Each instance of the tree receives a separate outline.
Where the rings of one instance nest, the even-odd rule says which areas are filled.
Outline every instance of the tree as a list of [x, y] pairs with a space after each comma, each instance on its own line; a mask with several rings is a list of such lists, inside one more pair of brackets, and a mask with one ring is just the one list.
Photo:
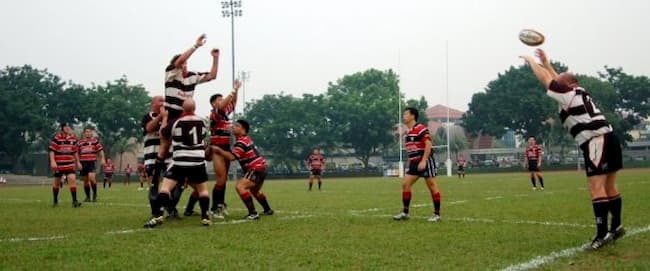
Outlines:
[[410, 99], [406, 101], [406, 107], [412, 107], [416, 109], [420, 112], [420, 118], [419, 122], [426, 123], [427, 119], [426, 111], [429, 107], [427, 102], [424, 96], [421, 96], [419, 100], [414, 99]]
[[107, 150], [107, 154], [119, 154], [114, 148], [118, 148], [121, 140], [129, 140], [133, 138], [138, 142], [142, 142], [142, 130], [140, 123], [142, 116], [147, 112], [150, 102], [150, 98], [142, 85], [130, 85], [126, 77], [123, 77], [112, 82], [108, 82], [104, 85], [96, 85], [92, 87], [87, 96], [88, 108], [91, 108], [86, 113], [91, 121], [96, 124], [98, 133], [101, 141]]
[[[56, 97], [62, 92], [64, 85], [60, 78], [44, 70], [37, 70], [28, 65], [18, 67], [8, 67], [0, 71], [0, 116], [0, 125], [3, 129], [0, 139], [0, 154], [6, 155], [9, 161], [16, 161], [29, 150], [30, 146], [40, 138], [48, 142], [53, 133], [55, 116], [47, 103]], [[45, 152], [48, 149], [40, 149]]]
[[[557, 107], [551, 99], [546, 96], [542, 88], [529, 67], [523, 65], [516, 67], [511, 67], [503, 74], [499, 74], [497, 78], [489, 83], [484, 92], [474, 94], [468, 110], [463, 117], [463, 124], [467, 131], [473, 135], [484, 134], [500, 137], [509, 129], [520, 135], [525, 136], [531, 134], [543, 138], [548, 134], [544, 121], [555, 116]], [[559, 63], [552, 63], [558, 72], [566, 71], [566, 67]]]
[[367, 169], [370, 156], [376, 153], [380, 147], [389, 145], [393, 141], [393, 137], [390, 133], [395, 122], [395, 113], [398, 109], [398, 99], [399, 91], [397, 75], [392, 70], [384, 71], [372, 69], [366, 71], [344, 76], [335, 83], [330, 83], [326, 96], [329, 105], [328, 114], [339, 136], [339, 141], [346, 147], [353, 148], [356, 156]]
[[646, 118], [650, 115], [650, 79], [646, 76], [635, 76], [624, 73], [622, 68], [612, 68], [605, 65], [605, 72], [599, 73], [600, 78], [604, 79], [613, 85], [615, 93], [620, 99], [617, 99], [616, 108], [639, 117]]
[[120, 159], [119, 172], [120, 170], [121, 172], [124, 167], [124, 154], [127, 153], [134, 153], [138, 146], [138, 142], [134, 140], [125, 138], [118, 138], [116, 142], [112, 145], [111, 153], [119, 155]]
[[[463, 132], [463, 130], [459, 127], [451, 127], [450, 132], [449, 138], [450, 138], [449, 144], [449, 148], [451, 152], [457, 158], [459, 153], [469, 148], [469, 144]], [[440, 127], [432, 137], [434, 144], [440, 146], [447, 146], [447, 132], [445, 127]], [[446, 148], [441, 151], [446, 153]]]
[[279, 94], [277, 95], [265, 95], [261, 99], [249, 103], [245, 112], [245, 117], [252, 125], [250, 133], [256, 143], [265, 154], [270, 157], [276, 165], [282, 166], [291, 172], [295, 169], [301, 167], [301, 163], [313, 147], [326, 147], [334, 144], [336, 134], [325, 109], [327, 104], [323, 95], [304, 94], [302, 98], [295, 97], [291, 95]]

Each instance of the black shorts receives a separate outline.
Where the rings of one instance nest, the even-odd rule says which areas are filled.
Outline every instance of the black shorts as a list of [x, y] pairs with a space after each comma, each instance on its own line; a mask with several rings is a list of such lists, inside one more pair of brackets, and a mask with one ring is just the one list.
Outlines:
[[588, 177], [615, 172], [623, 168], [622, 161], [622, 152], [619, 140], [618, 140], [617, 136], [612, 133], [608, 133], [601, 136], [595, 137], [584, 143], [580, 147], [583, 152], [583, 158], [584, 156], [586, 174]]
[[113, 173], [104, 173], [104, 177], [107, 179], [111, 179], [113, 175]]
[[89, 173], [94, 173], [96, 169], [96, 162], [94, 161], [81, 161], [82, 168], [80, 172], [80, 176], [88, 176]]
[[539, 172], [540, 170], [538, 166], [538, 160], [528, 160], [528, 168], [529, 172]]
[[173, 165], [165, 172], [164, 177], [175, 181], [183, 184], [186, 182], [193, 184], [200, 184], [206, 182], [208, 178], [207, 175], [206, 166], [204, 165], [193, 167], [181, 167]]
[[65, 170], [63, 171], [55, 171], [54, 173], [54, 177], [56, 178], [60, 178], [64, 176], [66, 176], [70, 174], [76, 174], [75, 170]]
[[314, 176], [321, 176], [322, 174], [322, 170], [318, 169], [312, 169], [311, 171], [311, 175]]
[[249, 180], [259, 186], [263, 184], [268, 173], [264, 170], [250, 170], [252, 171], [247, 171], [243, 176], [243, 178]]
[[409, 163], [409, 167], [406, 173], [408, 175], [410, 175], [422, 177], [436, 177], [437, 175], [437, 170], [435, 160], [432, 156], [428, 158], [426, 167], [423, 171], [418, 170], [418, 166], [419, 162], [411, 162]]
[[457, 170], [459, 172], [464, 172], [465, 170], [464, 166], [459, 166]]

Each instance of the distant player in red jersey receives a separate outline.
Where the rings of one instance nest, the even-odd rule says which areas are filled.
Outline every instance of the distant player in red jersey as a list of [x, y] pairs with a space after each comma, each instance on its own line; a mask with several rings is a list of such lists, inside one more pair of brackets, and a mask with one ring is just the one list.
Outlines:
[[314, 178], [317, 178], [318, 182], [318, 189], [321, 190], [322, 182], [322, 172], [325, 167], [325, 160], [324, 156], [320, 152], [320, 148], [314, 148], [311, 154], [306, 161], [306, 167], [310, 170], [309, 183], [309, 191], [313, 190], [312, 189], [313, 183]]
[[[137, 173], [139, 177], [140, 186], [138, 190], [142, 190], [145, 189], [144, 184], [144, 183], [148, 182], [145, 167], [142, 161], [139, 161], [137, 165]], [[147, 189], [149, 186], [150, 185], [147, 185]]]
[[236, 141], [231, 152], [224, 150], [217, 146], [212, 146], [212, 150], [228, 160], [238, 160], [242, 168], [243, 175], [237, 183], [236, 188], [241, 198], [248, 210], [248, 215], [243, 219], [252, 220], [259, 219], [259, 215], [255, 209], [252, 198], [253, 196], [262, 205], [264, 214], [271, 215], [274, 213], [269, 204], [264, 193], [261, 190], [267, 174], [267, 167], [264, 157], [260, 155], [252, 140], [248, 135], [250, 127], [249, 123], [243, 120], [238, 120], [234, 126], [233, 133], [236, 137]]
[[424, 177], [433, 201], [434, 211], [433, 215], [427, 220], [431, 222], [436, 222], [440, 220], [441, 194], [436, 183], [436, 178], [437, 172], [435, 160], [433, 157], [433, 143], [428, 129], [425, 125], [416, 123], [420, 114], [417, 109], [408, 107], [403, 114], [403, 122], [409, 129], [405, 135], [405, 145], [408, 158], [408, 170], [404, 177], [402, 185], [402, 192], [403, 208], [402, 212], [392, 218], [395, 220], [407, 220], [409, 217], [409, 208], [412, 194], [411, 190], [413, 185], [420, 177]]
[[133, 173], [133, 168], [129, 165], [131, 164], [127, 164], [125, 170], [124, 169], [126, 180], [125, 179], [125, 184], [126, 186], [130, 185], [130, 181], [132, 173]]
[[83, 134], [83, 139], [78, 141], [77, 146], [78, 146], [80, 161], [82, 166], [80, 175], [83, 179], [85, 196], [84, 202], [91, 202], [90, 191], [92, 187], [92, 201], [97, 202], [97, 191], [96, 168], [96, 162], [99, 154], [100, 164], [102, 167], [106, 164], [105, 155], [102, 144], [100, 143], [98, 139], [93, 136], [94, 129], [91, 127], [85, 127]]
[[461, 174], [463, 179], [465, 178], [465, 171], [467, 163], [463, 155], [460, 155], [457, 161], [457, 174], [459, 179], [461, 179]]
[[115, 166], [110, 158], [108, 159], [107, 159], [106, 163], [103, 168], [104, 177], [103, 182], [103, 188], [106, 188], [106, 185], [108, 181], [108, 187], [110, 188], [112, 184], [112, 178], [115, 171]]
[[81, 165], [79, 161], [79, 156], [76, 136], [72, 132], [71, 127], [66, 123], [61, 123], [61, 132], [54, 136], [49, 145], [49, 153], [50, 167], [54, 173], [54, 182], [52, 187], [53, 195], [53, 205], [54, 207], [58, 206], [58, 196], [62, 181], [62, 177], [65, 176], [69, 187], [73, 202], [72, 203], [73, 207], [78, 207], [82, 205], [77, 199], [77, 193], [75, 168], [81, 168]]
[[[230, 151], [231, 147], [230, 145], [232, 124], [229, 116], [234, 112], [237, 100], [237, 93], [241, 86], [241, 82], [236, 80], [233, 87], [233, 91], [224, 98], [222, 94], [215, 94], [210, 97], [210, 103], [212, 107], [210, 118], [210, 146], [219, 146], [222, 150]], [[228, 171], [230, 167], [230, 160], [225, 159], [224, 157], [216, 153], [212, 152], [211, 157], [216, 178], [216, 182], [212, 190], [212, 204], [211, 211], [214, 219], [224, 219], [227, 214], [225, 199], [226, 186], [228, 179]], [[184, 215], [188, 216], [192, 216], [194, 206], [198, 200], [198, 195], [195, 193], [191, 193]]]
[[525, 161], [524, 166], [526, 166], [530, 173], [530, 179], [533, 187], [533, 191], [537, 189], [536, 184], [536, 177], [539, 181], [541, 190], [544, 190], [544, 183], [542, 174], [540, 169], [542, 164], [542, 160], [543, 152], [540, 146], [537, 144], [535, 136], [528, 136], [528, 145], [525, 152]]

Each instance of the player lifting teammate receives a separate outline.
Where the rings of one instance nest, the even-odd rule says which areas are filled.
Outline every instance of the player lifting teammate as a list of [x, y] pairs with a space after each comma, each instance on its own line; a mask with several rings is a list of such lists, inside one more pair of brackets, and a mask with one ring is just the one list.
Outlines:
[[[559, 103], [561, 120], [582, 150], [584, 158], [588, 185], [591, 196], [597, 230], [596, 235], [588, 248], [594, 250], [598, 249], [623, 236], [625, 231], [621, 223], [622, 200], [616, 184], [616, 172], [622, 168], [622, 153], [619, 141], [612, 128], [601, 111], [597, 109], [588, 90], [581, 87], [575, 75], [570, 73], [557, 74], [543, 50], [537, 49], [536, 54], [540, 61], [539, 65], [533, 56], [522, 56], [536, 76], [546, 89], [546, 94]], [[611, 212], [612, 218], [608, 233], [608, 217]]]
[[[230, 141], [232, 125], [229, 117], [234, 111], [237, 100], [237, 94], [241, 86], [241, 82], [236, 80], [233, 87], [233, 91], [224, 98], [222, 94], [215, 94], [210, 97], [210, 102], [212, 109], [210, 116], [210, 132], [211, 130], [210, 143], [211, 146], [217, 146], [226, 151], [230, 151]], [[214, 218], [219, 219], [224, 219], [227, 214], [225, 200], [226, 185], [228, 180], [228, 171], [230, 167], [230, 160], [226, 159], [222, 156], [212, 151], [211, 158], [216, 178], [216, 182], [212, 191], [212, 205], [211, 210]], [[198, 199], [196, 194], [192, 194], [188, 202], [185, 212], [185, 216], [192, 216], [194, 205]]]
[[236, 188], [248, 211], [248, 215], [243, 219], [252, 220], [260, 219], [255, 207], [252, 198], [253, 196], [261, 204], [265, 215], [273, 215], [274, 211], [271, 208], [264, 193], [261, 190], [267, 174], [266, 169], [266, 163], [264, 158], [259, 153], [251, 138], [247, 135], [251, 126], [245, 120], [238, 120], [234, 126], [233, 131], [236, 141], [231, 152], [226, 151], [217, 146], [212, 146], [212, 150], [228, 160], [238, 160], [243, 171], [243, 175], [237, 183]]
[[187, 70], [187, 61], [197, 49], [204, 45], [207, 37], [203, 34], [197, 38], [194, 45], [182, 54], [174, 56], [165, 70], [165, 100], [164, 105], [166, 110], [162, 111], [161, 138], [161, 143], [155, 163], [154, 170], [152, 173], [152, 188], [157, 188], [160, 175], [164, 167], [164, 161], [169, 151], [171, 132], [171, 126], [181, 115], [183, 111], [182, 105], [185, 100], [193, 97], [196, 85], [210, 81], [216, 78], [218, 65], [219, 53], [219, 49], [213, 49], [211, 53], [213, 60], [211, 69], [209, 73], [201, 73], [191, 72]]
[[419, 113], [417, 109], [409, 107], [403, 112], [403, 122], [409, 129], [405, 135], [405, 146], [408, 157], [408, 169], [402, 183], [402, 194], [403, 208], [402, 212], [392, 218], [395, 220], [405, 220], [409, 218], [409, 208], [412, 194], [411, 190], [413, 185], [420, 177], [424, 177], [432, 198], [434, 207], [434, 214], [427, 220], [431, 222], [436, 222], [440, 220], [441, 194], [436, 183], [436, 165], [433, 156], [433, 147], [431, 137], [428, 129], [422, 124], [417, 123]]
[[537, 144], [535, 136], [528, 136], [528, 145], [525, 152], [525, 160], [524, 164], [528, 169], [530, 173], [530, 179], [532, 184], [533, 190], [537, 190], [536, 183], [536, 177], [539, 181], [541, 190], [544, 190], [544, 183], [542, 174], [540, 169], [542, 164], [542, 158], [543, 152], [540, 146]]
[[77, 196], [75, 168], [81, 168], [81, 165], [79, 161], [78, 149], [76, 136], [72, 132], [71, 127], [66, 123], [60, 124], [61, 132], [55, 135], [51, 141], [49, 147], [49, 153], [50, 167], [54, 173], [54, 182], [52, 187], [53, 195], [53, 205], [54, 207], [58, 206], [58, 198], [59, 190], [62, 184], [62, 177], [65, 176], [67, 181], [72, 198], [72, 207], [78, 207], [82, 204], [77, 200]]
[[[201, 210], [201, 223], [205, 226], [209, 226], [211, 221], [208, 215], [209, 201], [209, 194], [207, 186], [207, 174], [205, 162], [205, 147], [204, 140], [206, 136], [206, 127], [202, 118], [195, 115], [195, 103], [190, 97], [184, 101], [183, 106], [184, 113], [170, 126], [171, 130], [172, 161], [169, 169], [165, 172], [165, 176], [159, 190], [157, 197], [157, 206], [169, 206], [172, 200], [171, 195], [172, 189], [178, 184], [183, 184], [188, 183], [197, 193], [199, 197], [199, 203]], [[163, 219], [163, 211], [159, 208], [152, 208], [155, 212], [154, 217], [144, 224], [145, 227], [154, 227], [162, 223]]]
[[85, 127], [83, 134], [84, 138], [77, 143], [81, 165], [82, 166], [80, 175], [83, 179], [85, 196], [84, 202], [91, 202], [90, 191], [92, 187], [92, 201], [97, 202], [97, 192], [96, 167], [97, 156], [99, 153], [100, 165], [103, 167], [106, 163], [103, 147], [97, 138], [93, 137], [93, 127]]

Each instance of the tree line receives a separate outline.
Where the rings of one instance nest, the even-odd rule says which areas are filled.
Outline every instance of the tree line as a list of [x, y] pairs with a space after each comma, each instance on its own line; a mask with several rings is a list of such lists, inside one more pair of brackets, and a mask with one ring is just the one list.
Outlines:
[[126, 76], [100, 85], [85, 86], [70, 81], [66, 81], [46, 70], [39, 70], [28, 65], [3, 68], [0, 72], [0, 110], [0, 126], [2, 130], [0, 144], [0, 154], [2, 158], [4, 170], [11, 170], [17, 166], [24, 168], [32, 168], [34, 162], [27, 155], [47, 151], [51, 139], [59, 130], [59, 123], [68, 122], [75, 127], [93, 126], [98, 134], [107, 154], [112, 156], [131, 151], [136, 147], [132, 142], [132, 138], [139, 142], [143, 136], [140, 126], [140, 120], [149, 107], [150, 99], [143, 86], [130, 84]]

